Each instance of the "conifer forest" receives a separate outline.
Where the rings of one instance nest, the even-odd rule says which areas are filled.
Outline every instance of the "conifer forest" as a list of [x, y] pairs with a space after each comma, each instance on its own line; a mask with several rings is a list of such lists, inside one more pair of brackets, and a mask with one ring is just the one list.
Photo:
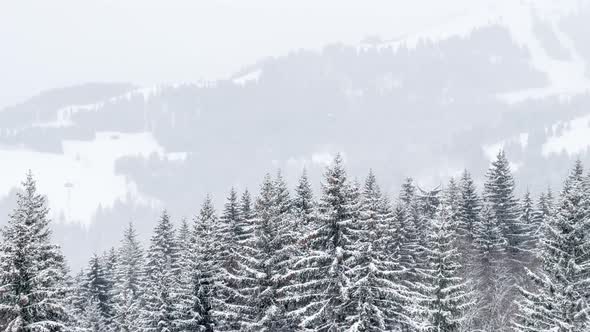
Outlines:
[[394, 198], [381, 192], [378, 179], [371, 170], [361, 182], [349, 175], [339, 154], [325, 170], [321, 183], [315, 190], [304, 169], [297, 184], [290, 188], [279, 171], [262, 177], [260, 187], [253, 191], [229, 189], [224, 206], [214, 206], [211, 196], [195, 204], [193, 218], [174, 220], [163, 210], [148, 244], [141, 241], [132, 221], [125, 230], [118, 246], [88, 258], [87, 265], [81, 271], [71, 271], [59, 247], [52, 240], [52, 223], [44, 194], [38, 191], [34, 175], [29, 171], [17, 196], [16, 206], [2, 229], [0, 247], [0, 332], [42, 332], [81, 331], [87, 332], [276, 331], [354, 331], [453, 332], [458, 331], [581, 332], [590, 330], [590, 177], [579, 160], [572, 164], [560, 187], [537, 193], [518, 193], [507, 156], [501, 150], [485, 173], [485, 182], [479, 187], [468, 170], [437, 188], [425, 190], [411, 178], [407, 178]]

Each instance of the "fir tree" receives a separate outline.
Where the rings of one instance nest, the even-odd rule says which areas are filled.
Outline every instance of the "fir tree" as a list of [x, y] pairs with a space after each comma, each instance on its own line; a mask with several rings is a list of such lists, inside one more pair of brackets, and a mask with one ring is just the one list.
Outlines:
[[68, 300], [69, 308], [69, 312], [71, 317], [70, 326], [73, 331], [81, 331], [85, 330], [86, 324], [86, 312], [88, 308], [88, 303], [85, 291], [86, 275], [82, 269], [80, 272], [76, 274], [73, 280], [69, 294]]
[[259, 331], [289, 330], [291, 324], [284, 313], [288, 305], [283, 301], [284, 293], [280, 290], [287, 284], [285, 276], [291, 257], [296, 254], [294, 243], [296, 237], [291, 223], [290, 206], [291, 202], [286, 185], [279, 172], [274, 180], [267, 174], [261, 188], [255, 207], [253, 255], [253, 267], [256, 271], [256, 296], [253, 301], [257, 312], [255, 322], [250, 328]]
[[194, 283], [200, 271], [196, 270], [193, 261], [192, 233], [188, 224], [187, 220], [183, 218], [177, 232], [177, 243], [179, 251], [179, 270], [176, 279], [178, 296], [177, 296], [174, 304], [175, 308], [174, 325], [177, 331], [200, 331], [203, 327], [199, 324], [202, 320], [201, 312], [195, 309], [200, 308], [195, 305]]
[[549, 222], [549, 218], [553, 215], [553, 199], [551, 189], [546, 192], [542, 192], [539, 197], [537, 204], [534, 211], [533, 220], [533, 238], [535, 249], [535, 257], [539, 257], [542, 247], [541, 243], [545, 232], [545, 226]]
[[535, 273], [529, 270], [529, 275], [535, 283], [536, 289], [531, 292], [521, 288], [522, 297], [519, 303], [519, 315], [515, 321], [516, 330], [523, 331], [543, 330], [560, 332], [587, 331], [590, 326], [589, 321], [587, 300], [590, 295], [590, 226], [587, 190], [583, 176], [582, 163], [578, 160], [564, 184], [554, 216], [550, 217], [545, 227], [545, 233], [542, 243], [542, 271]]
[[392, 234], [391, 211], [386, 200], [382, 196], [374, 175], [370, 171], [363, 188], [358, 222], [352, 225], [357, 255], [351, 258], [349, 276], [351, 281], [350, 300], [347, 308], [349, 331], [389, 331], [398, 329], [403, 325], [407, 324], [407, 318], [402, 312], [406, 294], [405, 287], [397, 283], [401, 274], [401, 268], [397, 256], [392, 256], [387, 252], [389, 238]]
[[522, 250], [526, 250], [528, 254], [524, 257], [528, 259], [527, 263], [530, 263], [534, 257], [534, 253], [536, 245], [536, 234], [538, 229], [538, 225], [536, 225], [535, 214], [533, 203], [530, 192], [527, 190], [524, 195], [522, 199], [521, 206], [521, 214], [519, 218], [519, 222], [523, 230], [522, 239], [523, 243], [521, 245]]
[[198, 216], [194, 219], [192, 235], [192, 278], [191, 282], [192, 288], [191, 292], [192, 298], [192, 309], [195, 314], [191, 326], [197, 326], [196, 330], [201, 330], [207, 332], [212, 332], [214, 327], [214, 321], [212, 315], [212, 299], [214, 295], [213, 289], [218, 266], [215, 258], [216, 256], [215, 231], [218, 220], [210, 196], [207, 196], [202, 205]]
[[507, 282], [506, 287], [496, 291], [506, 295], [506, 299], [503, 306], [508, 316], [501, 318], [505, 321], [501, 325], [507, 326], [514, 312], [513, 308], [518, 292], [517, 285], [522, 285], [525, 279], [525, 271], [523, 266], [531, 261], [532, 254], [528, 246], [530, 242], [528, 238], [529, 234], [528, 225], [523, 224], [520, 218], [520, 205], [514, 194], [515, 186], [515, 182], [511, 172], [509, 163], [505, 155], [504, 151], [500, 151], [495, 161], [493, 161], [486, 175], [486, 180], [484, 186], [484, 200], [489, 207], [490, 211], [494, 218], [500, 226], [505, 240], [505, 247], [506, 260], [504, 263], [508, 270], [507, 277], [511, 278], [512, 282]]
[[105, 258], [95, 255], [90, 259], [86, 275], [85, 291], [87, 299], [98, 306], [101, 322], [104, 326], [105, 329], [110, 329], [111, 322], [113, 317], [113, 306], [112, 291], [105, 267]]
[[451, 222], [452, 212], [449, 206], [440, 206], [433, 221], [431, 233], [429, 237], [428, 260], [426, 283], [426, 292], [423, 305], [427, 309], [423, 314], [426, 319], [422, 325], [424, 330], [429, 331], [444, 332], [461, 331], [466, 324], [466, 312], [471, 303], [471, 297], [466, 282], [461, 278], [459, 268], [459, 255], [454, 245], [455, 230]]
[[175, 305], [179, 296], [178, 291], [177, 277], [179, 274], [180, 253], [174, 228], [167, 214], [165, 210], [154, 230], [147, 255], [145, 275], [146, 280], [143, 298], [144, 305], [142, 309], [140, 323], [142, 331], [167, 332], [175, 331], [177, 313]]
[[407, 177], [404, 181], [401, 188], [399, 198], [402, 204], [406, 206], [410, 205], [415, 203], [416, 193], [416, 188], [413, 182], [413, 178]]
[[301, 326], [313, 331], [337, 331], [347, 326], [347, 305], [349, 301], [349, 289], [350, 285], [348, 259], [355, 254], [353, 246], [353, 237], [351, 233], [351, 226], [355, 221], [351, 218], [356, 211], [351, 211], [351, 207], [355, 205], [346, 174], [341, 157], [337, 154], [332, 165], [326, 170], [319, 207], [319, 215], [312, 230], [304, 240], [308, 247], [308, 253], [293, 264], [296, 283], [285, 289], [291, 294], [290, 300], [297, 303], [298, 309], [291, 313], [292, 317], [301, 321]]
[[473, 256], [475, 233], [475, 226], [479, 221], [481, 210], [481, 200], [477, 193], [477, 190], [469, 172], [465, 170], [462, 175], [459, 184], [458, 216], [457, 239], [457, 245], [460, 256], [463, 273], [462, 274], [464, 278], [471, 278], [470, 273], [473, 263]]
[[66, 279], [67, 269], [59, 247], [51, 243], [51, 232], [49, 228], [48, 210], [45, 198], [37, 192], [36, 184], [30, 171], [23, 183], [23, 192], [17, 193], [17, 206], [9, 218], [8, 223], [2, 230], [2, 239], [0, 246], [0, 331], [21, 331], [25, 332], [42, 331], [67, 331], [67, 323], [71, 321], [68, 312]]
[[253, 231], [251, 213], [251, 202], [249, 194], [244, 195], [241, 202], [238, 201], [237, 193], [232, 189], [228, 197], [220, 222], [218, 234], [221, 257], [219, 268], [219, 275], [217, 279], [213, 315], [217, 322], [216, 330], [225, 331], [233, 331], [248, 328], [255, 320], [255, 310], [251, 301], [256, 290], [256, 270], [252, 268], [254, 251], [253, 244]]
[[396, 230], [396, 240], [393, 244], [395, 251], [400, 258], [400, 263], [404, 271], [404, 273], [401, 279], [409, 289], [413, 290], [417, 289], [415, 283], [419, 280], [420, 276], [418, 263], [419, 259], [418, 255], [419, 249], [419, 236], [418, 225], [420, 221], [419, 218], [414, 187], [409, 177], [402, 186], [400, 193], [399, 203], [394, 210], [393, 216], [393, 220]]
[[507, 316], [510, 312], [511, 293], [512, 281], [505, 266], [506, 256], [506, 241], [503, 235], [502, 228], [489, 205], [484, 205], [478, 221], [474, 226], [474, 245], [475, 249], [474, 278], [476, 292], [475, 296], [477, 315], [474, 322], [475, 328], [487, 331], [506, 331], [510, 320]]
[[449, 208], [449, 221], [452, 227], [456, 230], [458, 230], [461, 217], [461, 193], [460, 186], [454, 178], [451, 178], [448, 184], [443, 193], [443, 198], [442, 203]]
[[[301, 223], [301, 227], [305, 229], [312, 221], [315, 211], [315, 205], [312, 188], [307, 175], [307, 172], [304, 168], [303, 172], [295, 189], [295, 196], [292, 203], [293, 210], [294, 216], [298, 223]], [[302, 229], [302, 233], [304, 232]]]
[[481, 201], [477, 193], [477, 190], [469, 172], [466, 170], [462, 174], [459, 186], [460, 193], [459, 206], [459, 219], [458, 234], [462, 239], [464, 248], [461, 248], [463, 256], [468, 253], [468, 248], [473, 243], [474, 235], [474, 226], [478, 221], [481, 209]]
[[145, 279], [144, 272], [145, 270], [143, 249], [137, 237], [136, 230], [131, 222], [124, 231], [121, 246], [118, 251], [118, 257], [115, 269], [115, 287], [114, 307], [115, 317], [114, 322], [116, 331], [124, 332], [139, 331], [139, 317], [141, 306], [141, 300]]
[[525, 238], [526, 228], [519, 222], [519, 207], [518, 202], [514, 195], [514, 191], [515, 183], [510, 168], [509, 162], [505, 155], [504, 151], [500, 151], [491, 166], [486, 175], [484, 198], [489, 205], [494, 216], [501, 226], [506, 241], [508, 258], [515, 261], [517, 265], [523, 257], [523, 251], [525, 251]]
[[418, 271], [417, 260], [418, 234], [415, 226], [414, 219], [409, 213], [408, 209], [400, 203], [395, 206], [392, 212], [391, 222], [392, 224], [391, 229], [392, 235], [385, 238], [387, 242], [386, 247], [386, 252], [390, 255], [391, 259], [396, 259], [399, 263], [401, 271], [397, 282], [409, 290], [416, 291], [418, 286], [415, 283], [419, 280], [420, 276]]
[[95, 300], [88, 300], [86, 304], [86, 308], [83, 327], [82, 326], [82, 330], [86, 332], [100, 332], [109, 331], [109, 327], [105, 323], [105, 321], [101, 311], [99, 302]]

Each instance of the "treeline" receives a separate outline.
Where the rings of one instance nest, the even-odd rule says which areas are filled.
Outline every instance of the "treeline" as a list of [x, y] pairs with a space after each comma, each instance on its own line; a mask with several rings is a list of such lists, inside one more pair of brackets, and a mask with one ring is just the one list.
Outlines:
[[153, 232], [148, 248], [144, 250], [131, 223], [123, 234], [120, 246], [90, 259], [87, 267], [72, 278], [58, 247], [51, 243], [45, 199], [36, 192], [35, 182], [29, 173], [17, 205], [2, 233], [0, 256], [0, 330], [5, 331], [317, 331], [531, 331], [588, 331], [590, 285], [590, 177], [584, 175], [581, 163], [576, 161], [555, 201], [550, 190], [541, 194], [535, 202], [528, 191], [518, 200], [508, 160], [501, 151], [487, 172], [484, 188], [480, 192], [467, 171], [441, 188], [422, 190], [408, 177], [395, 201], [382, 194], [372, 171], [362, 184], [349, 180], [339, 155], [325, 171], [320, 196], [316, 200], [305, 172], [292, 193], [280, 174], [266, 175], [256, 196], [231, 190], [219, 215], [208, 197], [202, 204], [199, 213], [191, 220], [182, 220], [176, 227], [164, 211]]

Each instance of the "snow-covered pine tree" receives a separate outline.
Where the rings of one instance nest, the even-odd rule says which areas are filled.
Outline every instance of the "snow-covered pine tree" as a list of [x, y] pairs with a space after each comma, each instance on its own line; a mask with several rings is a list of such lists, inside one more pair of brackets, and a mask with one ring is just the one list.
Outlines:
[[114, 313], [115, 307], [114, 298], [116, 293], [115, 292], [116, 273], [115, 269], [117, 264], [117, 253], [114, 247], [110, 247], [112, 248], [105, 252], [101, 257], [101, 265], [103, 266], [104, 276], [106, 283], [107, 295], [109, 299], [111, 316], [106, 323], [107, 323], [109, 330], [113, 330], [114, 328], [113, 323], [115, 312]]
[[232, 187], [226, 203], [216, 232], [219, 239], [217, 243], [219, 256], [219, 274], [216, 281], [216, 287], [212, 313], [216, 323], [216, 331], [234, 331], [246, 328], [255, 320], [255, 309], [252, 302], [253, 295], [256, 290], [256, 270], [251, 268], [254, 263], [252, 259], [254, 252], [253, 245], [254, 239], [251, 215], [251, 203], [250, 195], [246, 193], [239, 203], [237, 194]]
[[510, 304], [512, 300], [511, 294], [512, 280], [506, 267], [506, 241], [503, 235], [502, 228], [495, 216], [491, 206], [484, 204], [480, 216], [474, 226], [474, 239], [475, 259], [473, 276], [476, 292], [475, 296], [476, 316], [473, 322], [473, 329], [485, 331], [507, 331], [509, 323]]
[[529, 270], [529, 275], [535, 283], [536, 289], [531, 292], [521, 288], [522, 297], [519, 302], [519, 314], [515, 320], [515, 331], [547, 331], [570, 332], [587, 331], [590, 326], [589, 308], [587, 302], [590, 295], [590, 223], [589, 198], [586, 191], [582, 164], [578, 159], [564, 184], [554, 215], [550, 217], [544, 227], [545, 231], [541, 251], [542, 270], [536, 273]]
[[535, 246], [535, 256], [538, 260], [540, 253], [542, 249], [542, 242], [545, 226], [553, 214], [553, 195], [550, 188], [548, 188], [547, 192], [542, 192], [539, 197], [538, 201], [535, 207], [533, 214], [533, 238]]
[[280, 170], [278, 170], [275, 178], [272, 183], [273, 189], [273, 203], [275, 211], [275, 217], [281, 217], [292, 213], [293, 201], [289, 192], [288, 187], [284, 179]]
[[[418, 207], [420, 215], [424, 218], [422, 221], [423, 223], [427, 223], [432, 221], [438, 209], [441, 204], [443, 199], [441, 194], [443, 188], [437, 187], [430, 190], [425, 190], [420, 188], [417, 197]], [[422, 226], [426, 229], [425, 234], [428, 235], [429, 233], [427, 225]]]
[[416, 187], [415, 187], [413, 179], [409, 177], [407, 177], [402, 184], [399, 196], [399, 198], [402, 204], [408, 206], [416, 203], [415, 198], [416, 200]]
[[141, 300], [145, 279], [145, 265], [143, 248], [137, 236], [135, 228], [131, 222], [124, 231], [124, 233], [118, 253], [117, 263], [115, 269], [115, 283], [114, 310], [115, 314], [114, 321], [115, 331], [120, 332], [129, 332], [140, 331], [139, 326], [139, 317], [141, 306]]
[[406, 288], [399, 283], [401, 272], [399, 257], [390, 254], [387, 250], [395, 230], [391, 228], [391, 210], [388, 202], [382, 195], [372, 170], [368, 176], [363, 187], [360, 203], [359, 221], [351, 226], [352, 232], [358, 252], [355, 256], [350, 258], [348, 274], [351, 281], [349, 305], [346, 309], [349, 331], [389, 331], [398, 330], [409, 323], [403, 309], [407, 294]]
[[59, 247], [51, 243], [51, 232], [49, 228], [48, 210], [45, 198], [37, 192], [36, 183], [30, 170], [23, 184], [23, 192], [17, 193], [17, 206], [10, 216], [7, 224], [2, 230], [2, 238], [0, 242], [0, 331], [50, 331], [54, 332], [67, 331], [67, 324], [71, 321], [68, 309], [66, 280], [67, 268]]
[[536, 246], [536, 235], [538, 228], [536, 224], [534, 205], [529, 191], [527, 188], [522, 198], [520, 211], [521, 211], [519, 219], [520, 227], [523, 229], [521, 249], [527, 253], [523, 258], [528, 265], [532, 264], [535, 257], [534, 253]]
[[311, 223], [315, 213], [315, 203], [312, 188], [308, 178], [306, 169], [304, 169], [297, 185], [295, 189], [295, 193], [292, 204], [294, 218], [299, 226], [297, 227], [302, 227], [302, 232], [304, 234], [306, 226]]
[[510, 167], [509, 162], [503, 150], [500, 150], [497, 155], [486, 174], [486, 180], [484, 186], [484, 199], [491, 209], [494, 216], [501, 226], [507, 246], [506, 250], [507, 258], [514, 262], [511, 264], [511, 273], [516, 274], [523, 271], [519, 263], [527, 258], [525, 243], [526, 228], [520, 223], [519, 216], [519, 204], [514, 194], [515, 186], [515, 182]]
[[414, 314], [411, 321], [416, 322], [423, 321], [423, 313], [429, 310], [423, 300], [429, 296], [429, 284], [430, 267], [429, 256], [430, 238], [432, 231], [432, 226], [438, 210], [442, 202], [441, 191], [443, 190], [439, 187], [427, 191], [419, 188], [416, 198], [417, 204], [416, 230], [417, 234], [416, 246], [414, 248], [414, 254], [416, 275], [416, 279], [412, 282], [410, 290], [413, 292], [413, 297], [414, 301], [412, 310]]
[[399, 202], [393, 212], [393, 222], [397, 230], [395, 238], [397, 243], [393, 243], [391, 254], [399, 256], [402, 273], [398, 282], [407, 288], [409, 293], [410, 301], [405, 302], [404, 309], [408, 322], [402, 327], [402, 331], [415, 331], [422, 319], [416, 315], [421, 311], [417, 301], [424, 290], [422, 283], [424, 276], [423, 274], [425, 249], [422, 245], [424, 241], [420, 239], [421, 235], [420, 226], [422, 219], [419, 212], [419, 204], [417, 190], [411, 178], [406, 178], [401, 187], [399, 198]]
[[402, 186], [399, 197], [399, 202], [394, 209], [392, 222], [395, 224], [396, 233], [395, 234], [395, 241], [390, 244], [391, 252], [395, 252], [399, 256], [400, 264], [404, 272], [400, 279], [409, 290], [415, 291], [417, 287], [416, 282], [420, 280], [418, 262], [419, 242], [418, 244], [419, 235], [418, 228], [419, 218], [415, 192], [416, 192], [412, 178], [407, 178]]
[[179, 273], [180, 253], [174, 228], [166, 211], [164, 211], [154, 230], [148, 251], [145, 269], [146, 282], [143, 297], [143, 306], [140, 317], [140, 325], [142, 331], [162, 332], [171, 332], [175, 331], [175, 327], [176, 309], [175, 305], [178, 298], [178, 290], [177, 277]]
[[351, 232], [352, 216], [358, 211], [351, 211], [350, 207], [356, 205], [351, 201], [353, 197], [343, 164], [341, 156], [337, 154], [332, 165], [327, 168], [322, 186], [322, 196], [319, 203], [319, 213], [318, 218], [313, 224], [313, 229], [303, 240], [307, 245], [307, 255], [301, 257], [292, 266], [295, 283], [286, 289], [290, 293], [289, 300], [297, 304], [297, 309], [291, 312], [291, 317], [300, 321], [301, 326], [311, 331], [339, 331], [347, 327], [347, 307], [349, 303], [349, 293], [350, 281], [348, 277], [349, 271], [348, 261], [350, 257], [356, 254], [353, 239]]
[[181, 268], [184, 268], [189, 260], [189, 255], [191, 248], [191, 231], [188, 222], [186, 218], [182, 218], [179, 225], [177, 233], [177, 243], [179, 251], [180, 263]]
[[68, 309], [71, 319], [69, 323], [69, 328], [73, 331], [85, 331], [86, 321], [86, 312], [88, 308], [88, 302], [85, 291], [86, 274], [85, 274], [84, 270], [80, 270], [73, 278], [70, 291], [68, 295]]
[[426, 291], [424, 295], [422, 306], [427, 309], [423, 314], [424, 319], [419, 330], [438, 332], [446, 332], [463, 331], [467, 323], [466, 316], [467, 310], [472, 303], [472, 295], [466, 282], [460, 275], [460, 257], [455, 245], [456, 230], [452, 223], [452, 212], [450, 206], [440, 205], [432, 222], [431, 232], [429, 237], [428, 258], [428, 268], [424, 271], [427, 273], [425, 285]]
[[[484, 200], [491, 210], [492, 215], [497, 221], [501, 227], [506, 247], [506, 260], [504, 263], [508, 268], [508, 276], [513, 279], [502, 291], [506, 292], [507, 300], [504, 306], [508, 311], [508, 321], [513, 318], [511, 317], [515, 311], [513, 308], [519, 292], [517, 286], [523, 284], [526, 279], [526, 274], [523, 266], [530, 262], [532, 254], [527, 246], [529, 242], [527, 238], [528, 234], [527, 225], [522, 224], [520, 217], [520, 205], [514, 194], [515, 188], [515, 182], [510, 167], [509, 162], [503, 150], [498, 152], [496, 159], [492, 163], [486, 175], [486, 179], [484, 185]], [[503, 325], [507, 326], [507, 322]]]
[[179, 270], [176, 277], [178, 295], [175, 300], [174, 307], [175, 307], [174, 326], [176, 331], [200, 331], [204, 328], [200, 324], [202, 317], [200, 311], [195, 310], [195, 298], [193, 280], [199, 275], [200, 271], [194, 269], [193, 259], [194, 253], [193, 254], [192, 234], [191, 230], [186, 219], [183, 218], [178, 228], [177, 237], [177, 241], [179, 252]]
[[[456, 243], [457, 249], [460, 259], [460, 276], [467, 281], [472, 293], [477, 293], [474, 273], [477, 265], [475, 248], [474, 243], [475, 233], [474, 228], [479, 221], [481, 210], [481, 200], [479, 196], [474, 182], [469, 172], [464, 170], [458, 182], [458, 210], [456, 234]], [[477, 306], [471, 306], [466, 314], [466, 330], [469, 330], [474, 318], [477, 316]]]
[[427, 249], [429, 245], [428, 240], [431, 233], [431, 226], [437, 211], [443, 200], [441, 196], [442, 189], [439, 186], [430, 190], [424, 190], [420, 188], [417, 195], [418, 217], [418, 222], [416, 226], [418, 234], [417, 263], [419, 269], [424, 269], [428, 267], [427, 259], [428, 261]]
[[[248, 234], [249, 230], [243, 229], [242, 207], [239, 200], [238, 195], [234, 188], [231, 188], [230, 192], [226, 200], [222, 214], [215, 231], [217, 248], [217, 260], [221, 269], [228, 269], [234, 265], [234, 258], [233, 253], [238, 250], [238, 242], [242, 240]], [[242, 203], [246, 202], [246, 210], [250, 210], [250, 195], [245, 193], [242, 199]]]
[[447, 186], [443, 191], [443, 196], [442, 203], [448, 207], [449, 213], [449, 221], [452, 228], [458, 229], [461, 215], [461, 192], [459, 183], [453, 178], [451, 178]]
[[406, 298], [404, 302], [403, 311], [398, 314], [406, 317], [406, 323], [402, 322], [401, 331], [414, 331], [416, 325], [414, 321], [415, 315], [415, 308], [414, 301], [418, 293], [420, 276], [417, 265], [417, 250], [418, 244], [417, 239], [418, 235], [414, 222], [415, 218], [410, 215], [411, 211], [406, 208], [400, 200], [393, 209], [391, 216], [391, 225], [392, 236], [387, 237], [386, 252], [389, 256], [391, 260], [398, 261], [400, 266], [401, 270], [394, 282], [405, 288], [406, 292]]
[[192, 304], [192, 309], [195, 314], [194, 318], [201, 318], [198, 321], [195, 319], [191, 325], [195, 326], [199, 326], [199, 330], [206, 332], [212, 332], [214, 328], [214, 323], [212, 315], [212, 298], [214, 295], [213, 290], [217, 270], [215, 232], [218, 220], [216, 214], [211, 198], [208, 194], [202, 205], [198, 216], [194, 219], [192, 235], [192, 271], [193, 273], [191, 283], [192, 288], [191, 293], [193, 299]]
[[[246, 188], [240, 197], [239, 204], [239, 221], [240, 219], [239, 225], [243, 228], [244, 226], [248, 227], [252, 227], [252, 221], [255, 217], [254, 206], [250, 192]], [[246, 228], [246, 234], [249, 236], [251, 233]]]
[[261, 186], [260, 193], [255, 203], [254, 234], [254, 241], [250, 247], [252, 251], [251, 268], [256, 271], [255, 275], [255, 294], [252, 300], [255, 310], [255, 320], [248, 328], [249, 330], [262, 331], [289, 330], [291, 326], [285, 314], [286, 306], [280, 294], [281, 288], [286, 285], [285, 275], [290, 259], [296, 252], [293, 243], [296, 238], [290, 217], [290, 206], [291, 202], [286, 185], [279, 171], [274, 181], [267, 173]]
[[86, 304], [86, 308], [85, 315], [83, 321], [83, 326], [81, 330], [85, 332], [101, 332], [110, 331], [109, 327], [105, 323], [100, 307], [99, 301], [88, 300]]
[[91, 302], [97, 305], [99, 310], [101, 323], [103, 328], [110, 331], [112, 319], [113, 319], [113, 301], [111, 285], [107, 275], [104, 257], [99, 257], [95, 253], [89, 262], [86, 275], [85, 292], [87, 299]]
[[469, 172], [465, 170], [461, 177], [459, 185], [460, 196], [459, 201], [459, 218], [458, 235], [460, 239], [459, 251], [462, 256], [462, 261], [467, 261], [468, 255], [470, 255], [470, 249], [473, 243], [474, 237], [474, 225], [477, 224], [481, 209], [481, 201], [477, 193], [477, 190], [473, 180]]

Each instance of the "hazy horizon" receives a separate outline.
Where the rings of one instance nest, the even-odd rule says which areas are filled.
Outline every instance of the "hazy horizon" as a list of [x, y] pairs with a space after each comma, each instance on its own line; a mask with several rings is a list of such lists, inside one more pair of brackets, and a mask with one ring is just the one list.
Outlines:
[[[240, 69], [268, 57], [281, 56], [300, 49], [319, 49], [329, 44], [340, 43], [354, 46], [367, 37], [378, 37], [384, 40], [396, 39], [454, 21], [475, 13], [488, 12], [511, 4], [507, 1], [476, 1], [456, 0], [441, 2], [420, 0], [409, 3], [375, 0], [359, 2], [353, 1], [274, 1], [258, 0], [245, 3], [222, 0], [199, 2], [181, 0], [169, 2], [147, 1], [83, 1], [63, 0], [44, 2], [27, 1], [5, 2], [0, 13], [0, 39], [4, 45], [0, 60], [0, 109], [19, 103], [43, 91], [91, 82], [120, 82], [148, 86], [170, 83], [208, 81], [226, 78]], [[547, 9], [547, 0], [537, 6]]]

